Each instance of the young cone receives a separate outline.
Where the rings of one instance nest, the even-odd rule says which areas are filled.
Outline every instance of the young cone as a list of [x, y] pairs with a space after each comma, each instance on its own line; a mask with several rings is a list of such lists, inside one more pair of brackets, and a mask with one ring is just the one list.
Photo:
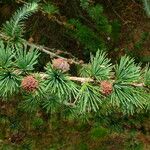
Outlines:
[[24, 77], [21, 83], [21, 87], [26, 91], [28, 92], [32, 92], [36, 90], [38, 87], [38, 81], [31, 75]]
[[113, 89], [112, 85], [113, 84], [108, 81], [102, 81], [100, 85], [101, 87], [101, 91], [105, 96], [106, 94], [106, 96], [111, 94]]
[[61, 58], [56, 58], [58, 59], [54, 59], [52, 62], [53, 67], [57, 69], [64, 71], [62, 72], [66, 72], [70, 69], [70, 65], [69, 64], [65, 59]]

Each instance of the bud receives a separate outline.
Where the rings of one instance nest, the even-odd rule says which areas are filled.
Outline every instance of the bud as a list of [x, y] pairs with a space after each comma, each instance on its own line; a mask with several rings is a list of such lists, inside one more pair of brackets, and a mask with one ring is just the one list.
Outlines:
[[38, 87], [38, 80], [37, 80], [31, 75], [28, 76], [23, 78], [22, 83], [21, 81], [21, 86], [24, 90], [28, 92], [32, 92], [36, 90]]
[[58, 59], [54, 59], [52, 62], [52, 64], [54, 68], [62, 70], [64, 72], [68, 71], [70, 69], [70, 65], [69, 64], [65, 59], [61, 58], [56, 58]]
[[105, 95], [107, 96], [107, 95], [111, 94], [113, 89], [112, 85], [113, 84], [107, 81], [102, 81], [100, 85], [101, 87], [102, 92], [101, 90], [101, 92]]

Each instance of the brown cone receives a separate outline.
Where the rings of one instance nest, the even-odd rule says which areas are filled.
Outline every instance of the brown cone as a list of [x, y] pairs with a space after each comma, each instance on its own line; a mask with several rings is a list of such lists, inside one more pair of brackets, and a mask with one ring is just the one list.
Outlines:
[[35, 91], [38, 87], [38, 82], [33, 76], [29, 75], [29, 76], [24, 77], [21, 83], [21, 86], [25, 91], [30, 92]]
[[113, 84], [108, 81], [102, 81], [100, 85], [101, 87], [102, 92], [101, 90], [101, 92], [105, 95], [107, 95], [111, 94], [113, 89], [112, 85]]

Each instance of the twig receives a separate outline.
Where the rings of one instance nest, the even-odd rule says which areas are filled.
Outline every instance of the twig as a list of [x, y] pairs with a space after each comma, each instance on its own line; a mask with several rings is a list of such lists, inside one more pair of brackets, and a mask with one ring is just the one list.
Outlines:
[[0, 32], [0, 39], [3, 39], [7, 41], [11, 38], [7, 36]]
[[73, 81], [83, 82], [81, 83], [88, 82], [93, 82], [95, 81], [91, 78], [87, 78], [77, 77], [72, 77], [74, 76], [68, 78]]
[[[92, 78], [79, 77], [72, 76], [68, 77], [69, 79], [70, 80], [80, 82], [82, 83], [87, 82], [95, 82], [99, 84], [100, 82], [101, 84], [101, 81], [97, 81]], [[125, 85], [129, 85], [137, 87], [144, 87], [145, 86], [144, 83], [130, 83]], [[49, 76], [47, 74], [43, 73], [39, 73], [39, 74], [42, 79], [45, 79]], [[116, 81], [114, 80], [110, 80], [111, 83], [114, 83]]]
[[52, 57], [62, 58], [67, 61], [71, 63], [78, 64], [82, 64], [82, 61], [77, 60], [79, 61], [75, 61], [74, 59], [68, 59], [57, 54], [53, 52], [50, 52], [54, 50], [55, 49], [46, 48], [40, 45], [34, 44], [29, 42], [25, 40], [24, 39], [24, 43], [31, 47], [33, 47], [51, 56]]
[[[50, 48], [49, 48], [39, 45], [32, 43], [29, 42], [23, 39], [22, 38], [22, 42], [27, 45], [31, 47], [33, 47], [51, 56], [52, 57], [62, 58], [70, 63], [78, 64], [82, 64], [84, 62], [81, 60], [73, 60], [76, 58], [72, 59], [74, 58], [68, 59], [59, 55], [54, 52], [51, 52], [55, 50]], [[8, 41], [10, 38], [4, 34], [0, 32], [0, 38], [4, 39], [4, 40]], [[69, 53], [65, 53], [68, 54], [69, 56]]]
[[116, 12], [116, 11], [113, 7], [111, 2], [110, 1], [110, 0], [107, 1], [111, 4], [110, 6], [113, 12], [125, 23], [127, 22]]

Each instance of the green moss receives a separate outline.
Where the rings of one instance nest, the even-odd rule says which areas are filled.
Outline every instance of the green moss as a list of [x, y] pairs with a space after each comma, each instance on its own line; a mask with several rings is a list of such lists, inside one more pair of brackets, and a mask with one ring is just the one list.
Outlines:
[[103, 138], [108, 135], [108, 130], [106, 128], [100, 127], [95, 127], [97, 128], [93, 128], [90, 133], [90, 135], [92, 139], [96, 139]]
[[81, 143], [75, 148], [78, 150], [88, 150], [88, 145], [85, 143]]
[[40, 128], [43, 124], [44, 126], [44, 122], [42, 118], [37, 117], [37, 118], [34, 119], [32, 123], [32, 127], [35, 128]]

